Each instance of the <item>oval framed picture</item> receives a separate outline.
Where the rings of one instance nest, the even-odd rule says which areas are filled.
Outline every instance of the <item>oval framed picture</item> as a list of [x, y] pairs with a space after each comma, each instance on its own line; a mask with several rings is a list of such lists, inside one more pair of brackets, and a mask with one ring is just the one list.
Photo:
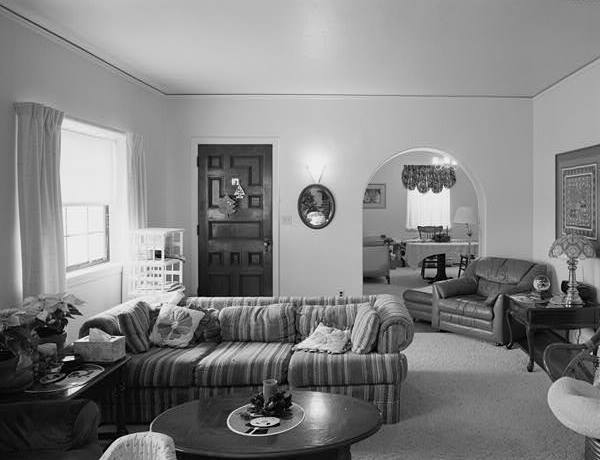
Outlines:
[[300, 194], [298, 200], [298, 213], [303, 223], [310, 228], [315, 229], [320, 229], [326, 227], [332, 220], [335, 214], [335, 201], [332, 192], [325, 186], [318, 184], [311, 184], [304, 188]]

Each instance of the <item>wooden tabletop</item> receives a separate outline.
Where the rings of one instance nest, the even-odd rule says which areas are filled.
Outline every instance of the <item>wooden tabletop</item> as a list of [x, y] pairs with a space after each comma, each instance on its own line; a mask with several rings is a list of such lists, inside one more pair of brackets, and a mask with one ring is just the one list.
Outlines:
[[163, 433], [172, 437], [179, 452], [190, 454], [214, 457], [243, 458], [272, 458], [284, 456], [304, 455], [347, 446], [374, 434], [380, 428], [382, 420], [378, 409], [370, 403], [348, 396], [317, 392], [293, 390], [292, 395], [293, 402], [302, 406], [305, 411], [305, 418], [300, 425], [289, 431], [278, 435], [252, 438], [234, 433], [226, 426], [226, 419], [233, 410], [248, 403], [251, 394], [236, 394], [189, 402], [170, 409], [159, 415], [151, 424], [150, 431]]

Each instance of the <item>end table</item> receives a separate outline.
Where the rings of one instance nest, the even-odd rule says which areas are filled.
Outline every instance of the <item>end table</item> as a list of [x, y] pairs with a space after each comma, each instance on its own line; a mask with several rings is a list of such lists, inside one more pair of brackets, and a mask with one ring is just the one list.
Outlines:
[[514, 344], [512, 321], [519, 323], [525, 327], [528, 347], [529, 361], [526, 369], [532, 373], [534, 366], [534, 336], [536, 331], [543, 329], [568, 330], [590, 327], [596, 329], [600, 322], [600, 306], [596, 304], [590, 304], [586, 306], [577, 308], [555, 307], [550, 307], [518, 295], [507, 295], [508, 303], [505, 314], [506, 321], [509, 333], [509, 341], [506, 346], [509, 350]]

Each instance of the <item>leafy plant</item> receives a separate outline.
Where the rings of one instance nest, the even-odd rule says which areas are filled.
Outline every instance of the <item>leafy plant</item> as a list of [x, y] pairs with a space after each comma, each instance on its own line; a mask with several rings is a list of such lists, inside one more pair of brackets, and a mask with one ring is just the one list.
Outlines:
[[45, 294], [41, 295], [28, 297], [23, 301], [23, 307], [28, 310], [37, 311], [35, 328], [39, 331], [44, 328], [46, 333], [55, 334], [62, 334], [70, 318], [82, 315], [78, 307], [86, 303], [72, 294], [55, 294], [51, 295]]
[[14, 308], [0, 310], [0, 351], [9, 351], [16, 355], [23, 353], [21, 352], [30, 353], [32, 350], [32, 334], [31, 330], [35, 317], [35, 311], [25, 310]]

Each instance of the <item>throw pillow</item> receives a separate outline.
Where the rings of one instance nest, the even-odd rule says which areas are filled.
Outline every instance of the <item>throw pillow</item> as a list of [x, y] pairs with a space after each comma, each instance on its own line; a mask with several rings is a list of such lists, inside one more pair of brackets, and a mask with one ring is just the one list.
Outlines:
[[221, 328], [221, 336], [224, 341], [278, 342], [289, 343], [295, 343], [295, 310], [293, 304], [273, 304], [262, 306], [232, 306], [223, 308], [219, 314], [219, 321]]
[[121, 333], [126, 337], [126, 349], [133, 354], [146, 352], [150, 347], [149, 335], [150, 323], [150, 306], [145, 302], [141, 301], [125, 303], [117, 314], [117, 319]]
[[340, 354], [347, 351], [350, 339], [350, 331], [333, 328], [320, 323], [310, 336], [293, 347], [293, 351], [322, 352], [336, 354]]
[[352, 329], [351, 340], [353, 352], [362, 354], [369, 353], [374, 349], [377, 339], [380, 323], [380, 319], [376, 310], [370, 306], [363, 306], [359, 309]]
[[221, 330], [219, 320], [219, 311], [214, 308], [202, 305], [188, 304], [187, 307], [192, 310], [202, 312], [204, 315], [200, 322], [198, 327], [195, 332], [194, 337], [194, 342], [214, 342], [219, 343], [222, 341], [221, 336]]
[[173, 305], [163, 305], [160, 310], [152, 331], [150, 335], [150, 339], [155, 345], [163, 347], [185, 348], [189, 345], [200, 322], [205, 313]]

